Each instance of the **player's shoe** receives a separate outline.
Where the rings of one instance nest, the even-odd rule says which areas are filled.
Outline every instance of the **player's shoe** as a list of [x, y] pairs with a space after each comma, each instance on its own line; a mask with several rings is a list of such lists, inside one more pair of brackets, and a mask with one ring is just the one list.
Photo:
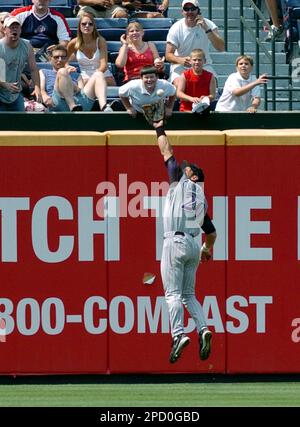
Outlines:
[[199, 336], [199, 352], [200, 358], [201, 360], [205, 360], [209, 357], [211, 350], [211, 345], [212, 333], [209, 329], [205, 327], [200, 331]]
[[190, 338], [184, 334], [182, 334], [175, 337], [172, 342], [172, 349], [170, 355], [170, 363], [172, 363], [176, 362], [179, 358], [183, 350], [190, 342]]

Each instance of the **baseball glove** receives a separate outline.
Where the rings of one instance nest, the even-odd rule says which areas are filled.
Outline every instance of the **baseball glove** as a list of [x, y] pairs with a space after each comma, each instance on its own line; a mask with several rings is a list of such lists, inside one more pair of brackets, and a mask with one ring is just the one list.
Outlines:
[[164, 120], [165, 110], [165, 106], [163, 98], [156, 103], [152, 104], [146, 104], [142, 106], [143, 110], [143, 113], [146, 119], [151, 126], [153, 125], [153, 122], [158, 122], [162, 120]]

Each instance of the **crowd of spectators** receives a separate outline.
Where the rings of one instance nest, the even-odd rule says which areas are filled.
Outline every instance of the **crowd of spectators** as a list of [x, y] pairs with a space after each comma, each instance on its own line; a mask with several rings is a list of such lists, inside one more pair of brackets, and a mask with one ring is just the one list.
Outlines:
[[[10, 14], [6, 12], [0, 13], [0, 58], [2, 62], [0, 81], [0, 111], [24, 111], [24, 95], [32, 102], [43, 106], [36, 110], [57, 111], [89, 111], [93, 109], [108, 112], [114, 111], [107, 102], [107, 86], [116, 86], [115, 76], [108, 67], [108, 57], [107, 42], [97, 30], [95, 18], [126, 18], [135, 16], [156, 18], [166, 16], [170, 0], [159, 1], [78, 0], [78, 25], [76, 37], [73, 38], [66, 18], [61, 13], [50, 7], [51, 0], [32, 0], [32, 5], [13, 10]], [[229, 75], [220, 98], [218, 88], [218, 77], [210, 53], [211, 45], [216, 51], [223, 52], [226, 47], [216, 24], [202, 15], [198, 0], [182, 0], [182, 19], [177, 20], [170, 28], [166, 40], [165, 55], [160, 55], [154, 42], [144, 41], [144, 28], [139, 22], [132, 20], [120, 38], [121, 45], [114, 65], [123, 72], [119, 95], [125, 109], [133, 118], [137, 112], [142, 112], [141, 99], [148, 105], [166, 99], [166, 114], [170, 116], [176, 97], [179, 101], [179, 111], [205, 114], [212, 109], [220, 112], [227, 111], [241, 111], [256, 112], [260, 102], [260, 86], [268, 82], [265, 74], [256, 79], [252, 74], [253, 60], [249, 55], [240, 56], [236, 61], [236, 72]], [[272, 23], [270, 37], [278, 38], [282, 27], [280, 19], [276, 14], [277, 0], [266, 0]], [[38, 71], [37, 62], [41, 60], [49, 63]], [[170, 64], [170, 74], [166, 73], [165, 63]], [[157, 96], [157, 91], [164, 94]]]

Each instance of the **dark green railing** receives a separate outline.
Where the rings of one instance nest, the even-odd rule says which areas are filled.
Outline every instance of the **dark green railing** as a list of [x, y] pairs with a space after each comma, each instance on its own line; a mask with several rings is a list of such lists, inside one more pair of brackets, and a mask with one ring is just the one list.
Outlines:
[[[300, 88], [293, 88], [292, 83], [292, 77], [290, 76], [276, 76], [272, 75], [274, 76], [268, 76], [268, 79], [273, 81], [271, 82], [276, 82], [276, 80], [288, 80], [288, 87], [283, 89], [281, 88], [279, 89], [275, 87], [275, 92], [272, 84], [272, 88], [268, 88], [267, 84], [264, 84], [264, 110], [268, 112], [268, 93], [272, 91], [272, 99], [274, 94], [274, 92], [276, 97], [276, 92], [279, 90], [283, 92], [287, 92], [288, 94], [288, 98], [286, 101], [282, 100], [279, 101], [282, 102], [287, 102], [288, 104], [288, 110], [291, 111], [293, 110], [293, 93], [298, 92], [300, 92]], [[272, 108], [274, 111], [274, 106], [273, 99], [272, 100]], [[275, 111], [276, 109], [276, 101], [275, 103]]]
[[[271, 65], [271, 72], [272, 76], [270, 78], [272, 86], [273, 87], [265, 89], [265, 93], [271, 92], [272, 111], [276, 111], [276, 92], [279, 90], [276, 86], [276, 80], [289, 80], [288, 90], [286, 89], [289, 93], [289, 106], [292, 105], [292, 90], [293, 90], [290, 76], [280, 76], [276, 77], [276, 44], [274, 36], [271, 41], [271, 48], [270, 52], [265, 48], [260, 39], [260, 34], [261, 22], [271, 31], [271, 27], [268, 21], [259, 8], [253, 0], [247, 0], [247, 7], [250, 4], [253, 10], [255, 19], [255, 34], [252, 29], [248, 24], [244, 16], [244, 10], [245, 4], [244, 0], [240, 0], [240, 53], [244, 55], [244, 34], [246, 30], [255, 42], [255, 59], [256, 74], [257, 78], [261, 74], [260, 69], [260, 53], [262, 50], [269, 61]], [[269, 101], [265, 102], [265, 108], [269, 108], [267, 106]]]
[[[225, 49], [227, 52], [228, 48], [228, 0], [224, 0], [223, 3], [224, 9], [224, 13], [223, 18], [224, 16], [224, 22], [223, 26], [224, 30], [224, 37]], [[208, 19], [213, 20], [213, 0], [208, 0]], [[214, 3], [220, 5], [220, 1], [218, 0]]]

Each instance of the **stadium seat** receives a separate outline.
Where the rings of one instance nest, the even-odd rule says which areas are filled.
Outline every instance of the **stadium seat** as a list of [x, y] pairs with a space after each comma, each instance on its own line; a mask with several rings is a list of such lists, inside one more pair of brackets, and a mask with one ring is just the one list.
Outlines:
[[158, 51], [158, 52], [161, 57], [165, 55], [166, 43], [166, 41], [158, 40], [154, 41], [153, 41]]
[[120, 39], [121, 35], [125, 33], [125, 29], [117, 28], [106, 28], [102, 29], [98, 29], [99, 32], [101, 36], [105, 38], [106, 41], [120, 41]]
[[9, 12], [16, 8], [23, 7], [28, 4], [27, 3], [26, 0], [0, 0], [0, 12], [8, 11]]
[[174, 19], [168, 18], [136, 18], [129, 21], [132, 22], [139, 22], [145, 30], [146, 29], [159, 29], [170, 28], [174, 23]]
[[146, 41], [156, 41], [154, 40], [161, 41], [165, 41], [168, 33], [169, 29], [165, 28], [160, 29], [158, 28], [151, 28], [147, 29], [144, 29], [144, 35], [143, 39]]
[[127, 18], [97, 18], [95, 19], [96, 23], [96, 27], [101, 30], [101, 29], [105, 29], [122, 28], [126, 28], [128, 24], [128, 22]]
[[108, 86], [107, 89], [107, 98], [113, 99], [118, 98], [119, 98], [119, 87], [115, 86]]
[[119, 41], [107, 41], [108, 60], [114, 63], [117, 56], [118, 56], [119, 50], [121, 46], [121, 42]]

